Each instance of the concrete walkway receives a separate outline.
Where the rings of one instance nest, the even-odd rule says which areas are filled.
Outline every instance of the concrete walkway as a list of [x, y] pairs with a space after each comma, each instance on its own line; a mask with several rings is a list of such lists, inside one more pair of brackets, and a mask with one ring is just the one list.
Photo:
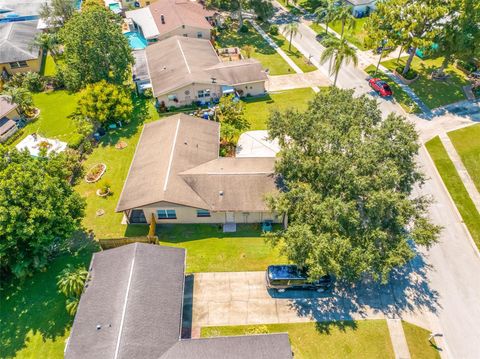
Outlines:
[[[278, 54], [289, 64], [297, 74], [302, 74], [304, 73], [288, 55], [276, 44], [260, 26], [253, 21], [249, 20], [252, 25], [259, 33], [268, 43], [271, 47], [275, 49]], [[301, 86], [304, 87], [311, 87], [316, 94], [320, 89], [316, 86]], [[293, 76], [291, 75], [283, 75], [286, 76]], [[270, 91], [275, 91], [273, 90], [269, 88]], [[293, 88], [299, 88], [298, 86]]]
[[444, 133], [439, 136], [441, 140], [461, 179], [469, 195], [474, 203], [476, 207], [478, 212], [480, 213], [480, 194], [475, 185], [467, 170], [464, 165], [459, 155], [449, 137], [447, 133]]
[[402, 324], [401, 319], [391, 319], [387, 319], [387, 324], [395, 356], [396, 359], [411, 359], [410, 355]]

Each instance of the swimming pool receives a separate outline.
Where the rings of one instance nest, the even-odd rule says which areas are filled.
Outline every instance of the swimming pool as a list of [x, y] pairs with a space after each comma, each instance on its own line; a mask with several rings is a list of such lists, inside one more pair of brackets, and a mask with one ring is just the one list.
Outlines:
[[117, 13], [121, 11], [121, 8], [119, 3], [117, 2], [113, 3], [111, 3], [108, 5], [111, 11], [115, 12]]
[[147, 41], [140, 33], [136, 32], [127, 32], [123, 34], [127, 37], [131, 48], [135, 50], [143, 49], [147, 47]]

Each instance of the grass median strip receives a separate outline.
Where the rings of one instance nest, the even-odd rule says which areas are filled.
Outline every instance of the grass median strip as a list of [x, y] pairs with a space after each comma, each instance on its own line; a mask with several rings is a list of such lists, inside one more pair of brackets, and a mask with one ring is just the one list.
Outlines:
[[474, 182], [477, 189], [480, 193], [480, 123], [450, 132], [448, 134], [470, 176]]
[[430, 154], [457, 208], [461, 215], [463, 220], [471, 234], [478, 248], [480, 248], [480, 214], [477, 210], [452, 162], [447, 153], [439, 137], [438, 136], [426, 143], [426, 147]]
[[402, 321], [402, 325], [404, 330], [405, 336], [409, 349], [410, 354], [412, 359], [439, 359], [440, 357], [439, 350], [436, 348], [434, 339], [432, 339], [432, 342], [429, 342], [430, 331], [407, 322]]

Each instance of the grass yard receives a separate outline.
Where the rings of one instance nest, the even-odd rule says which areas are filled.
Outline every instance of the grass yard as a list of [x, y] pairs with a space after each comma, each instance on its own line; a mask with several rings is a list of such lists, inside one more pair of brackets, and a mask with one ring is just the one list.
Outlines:
[[292, 45], [290, 50], [289, 47], [289, 40], [285, 38], [282, 34], [274, 35], [268, 33], [268, 29], [265, 30], [275, 43], [288, 55], [303, 72], [310, 72], [318, 69], [312, 64], [308, 62], [310, 61], [305, 57], [302, 54], [296, 47]]
[[471, 126], [448, 133], [449, 136], [462, 160], [462, 161], [474, 183], [478, 191], [480, 191], [480, 124], [476, 124]]
[[364, 321], [343, 321], [319, 323], [301, 323], [235, 326], [205, 327], [201, 328], [201, 337], [228, 336], [250, 334], [288, 332], [290, 341], [296, 359], [360, 358], [377, 358], [381, 359], [394, 358], [393, 348], [390, 339], [387, 325], [385, 320], [368, 320]]
[[480, 248], [480, 214], [477, 210], [453, 164], [438, 136], [435, 138], [426, 143], [426, 147], [430, 154], [455, 204], [461, 215], [464, 222], [468, 228], [478, 248]]
[[56, 65], [52, 57], [49, 52], [45, 57], [43, 61], [40, 73], [43, 76], [55, 76], [56, 74]]
[[269, 264], [278, 264], [287, 262], [286, 258], [280, 255], [279, 251], [268, 244], [261, 235], [260, 225], [237, 225], [237, 233], [223, 233], [221, 226], [217, 225], [202, 224], [170, 225], [157, 225], [157, 234], [160, 240], [160, 244], [184, 248], [187, 250], [187, 272], [214, 272], [257, 271], [264, 270]]
[[[143, 123], [151, 121], [159, 118], [152, 102], [137, 98], [134, 102], [135, 106], [131, 123], [124, 127], [110, 132], [102, 138], [99, 144], [88, 157], [84, 164], [86, 172], [96, 164], [103, 163], [107, 164], [107, 169], [101, 180], [96, 183], [87, 183], [82, 179], [75, 189], [87, 200], [86, 214], [83, 223], [87, 230], [93, 230], [97, 238], [114, 238], [144, 235], [148, 233], [148, 227], [135, 225], [121, 225], [122, 213], [115, 213], [115, 208], [125, 181], [136, 146], [139, 139]], [[96, 191], [105, 181], [111, 185], [112, 195], [103, 198], [96, 195]], [[120, 150], [115, 148], [115, 144], [121, 141], [127, 142], [127, 147]], [[98, 209], [103, 209], [106, 213], [100, 217], [95, 214]]]
[[[238, 33], [236, 26], [232, 26], [228, 29], [220, 31], [216, 39], [216, 48], [237, 47], [241, 49], [246, 45], [251, 45], [254, 50], [251, 56], [261, 62], [263, 67], [269, 70], [270, 75], [281, 75], [295, 72], [287, 63], [263, 38], [250, 24], [246, 23], [248, 29], [248, 33]], [[241, 52], [245, 55], [244, 51]]]
[[[361, 50], [365, 50], [369, 49], [365, 46], [364, 41], [367, 35], [366, 31], [364, 29], [364, 25], [368, 17], [361, 18], [355, 19], [355, 26], [350, 29], [346, 26], [345, 28], [344, 35], [346, 40], [357, 47]], [[336, 21], [329, 24], [332, 29], [340, 35], [341, 33], [341, 21]]]
[[37, 133], [45, 137], [58, 139], [67, 142], [77, 133], [77, 128], [74, 120], [68, 117], [76, 110], [78, 94], [71, 94], [63, 90], [58, 91], [45, 92], [33, 94], [33, 99], [35, 107], [39, 108], [41, 112], [39, 117], [35, 121], [31, 122], [24, 128], [24, 133], [11, 145], [13, 146], [26, 136], [32, 133]]
[[[417, 105], [407, 94], [404, 90], [380, 70], [379, 70], [375, 76], [375, 77], [380, 78], [388, 83], [393, 91], [395, 100], [399, 103], [404, 110], [409, 113], [416, 113], [421, 112], [420, 108]], [[376, 67], [373, 65], [369, 65], [364, 71], [368, 73], [369, 75], [373, 76]]]
[[[423, 60], [415, 56], [411, 67], [420, 74], [420, 77], [413, 83], [410, 86], [420, 98], [430, 109], [434, 109], [438, 107], [464, 100], [466, 99], [463, 92], [462, 87], [469, 84], [464, 74], [452, 65], [448, 66], [445, 72], [450, 75], [449, 79], [445, 81], [433, 80], [429, 78], [431, 74], [434, 70], [439, 68], [444, 58], [440, 57]], [[388, 60], [381, 64], [393, 71], [399, 65], [404, 66], [408, 57], [402, 57], [397, 65], [397, 59]]]
[[63, 358], [65, 341], [68, 337], [73, 318], [68, 315], [65, 308], [65, 297], [58, 292], [56, 284], [58, 275], [68, 264], [88, 266], [92, 253], [96, 249], [91, 245], [72, 255], [63, 255], [53, 260], [48, 266], [46, 271], [37, 273], [21, 282], [17, 282], [0, 290], [0, 301], [1, 305], [0, 318], [0, 358], [27, 358], [32, 359], [41, 358], [58, 359]]
[[[402, 321], [402, 323], [407, 343], [410, 351], [411, 359], [439, 359], [440, 355], [438, 349], [432, 344], [428, 340], [431, 332], [427, 330], [407, 322]], [[434, 340], [431, 341], [434, 343]]]
[[272, 92], [265, 96], [259, 97], [246, 98], [242, 99], [245, 109], [245, 115], [251, 125], [250, 130], [262, 130], [266, 129], [266, 123], [271, 111], [275, 110], [284, 111], [288, 108], [295, 108], [301, 111], [307, 110], [308, 103], [315, 95], [314, 91], [310, 88], [304, 88], [302, 89], [289, 90], [278, 92]]

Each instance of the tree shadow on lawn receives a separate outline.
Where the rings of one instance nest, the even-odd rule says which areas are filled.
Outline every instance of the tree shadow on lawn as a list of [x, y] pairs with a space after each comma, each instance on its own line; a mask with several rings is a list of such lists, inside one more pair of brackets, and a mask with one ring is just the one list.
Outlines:
[[247, 104], [251, 103], [264, 102], [270, 104], [274, 103], [275, 102], [268, 93], [267, 95], [263, 95], [252, 97], [246, 97], [241, 99], [242, 102]]
[[13, 280], [8, 284], [4, 284], [0, 291], [1, 310], [0, 315], [0, 358], [14, 357], [17, 352], [26, 346], [26, 339], [30, 332], [41, 335], [44, 340], [57, 338], [64, 336], [74, 320], [66, 311], [65, 306], [66, 297], [57, 290], [57, 277], [68, 264], [77, 265], [84, 265], [87, 269], [96, 246], [90, 245], [83, 247], [78, 252], [70, 254], [63, 254], [53, 260], [44, 272], [36, 272], [30, 277], [22, 281]]
[[106, 147], [114, 145], [122, 138], [130, 138], [136, 134], [149, 116], [149, 108], [148, 103], [152, 99], [147, 99], [141, 96], [135, 95], [132, 98], [134, 107], [133, 108], [132, 116], [131, 120], [128, 124], [124, 124], [123, 127], [118, 128], [114, 130], [109, 130], [105, 136], [103, 136], [99, 142], [99, 146]]
[[247, 25], [248, 29], [248, 33], [240, 33], [236, 31], [236, 27], [230, 30], [224, 30], [220, 32], [217, 38], [218, 47], [219, 46], [223, 48], [228, 47], [238, 47], [241, 49], [243, 46], [248, 45], [255, 47], [255, 52], [260, 54], [267, 55], [276, 55], [276, 50], [270, 46], [256, 30], [251, 25]]
[[430, 287], [427, 274], [431, 269], [419, 253], [415, 258], [405, 266], [393, 272], [389, 283], [381, 284], [368, 278], [357, 283], [352, 284], [337, 282], [331, 293], [315, 293], [309, 298], [290, 298], [290, 306], [302, 317], [309, 317], [316, 321], [322, 322], [348, 320], [386, 316], [391, 317], [398, 317], [408, 313], [423, 313], [428, 312], [435, 313], [440, 307], [438, 302], [439, 294]]

